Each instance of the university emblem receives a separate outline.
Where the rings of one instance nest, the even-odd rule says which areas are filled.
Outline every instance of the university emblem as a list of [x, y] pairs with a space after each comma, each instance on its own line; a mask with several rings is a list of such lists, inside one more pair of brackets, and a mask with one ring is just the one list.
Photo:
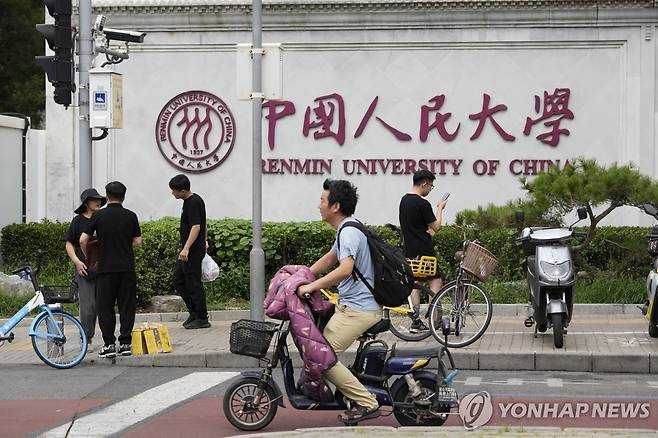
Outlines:
[[196, 173], [206, 172], [220, 165], [230, 154], [234, 144], [236, 131], [234, 118], [226, 103], [213, 94], [203, 91], [187, 91], [176, 96], [167, 102], [162, 109], [158, 117], [155, 128], [156, 140], [160, 151], [165, 159], [173, 166], [185, 172]]

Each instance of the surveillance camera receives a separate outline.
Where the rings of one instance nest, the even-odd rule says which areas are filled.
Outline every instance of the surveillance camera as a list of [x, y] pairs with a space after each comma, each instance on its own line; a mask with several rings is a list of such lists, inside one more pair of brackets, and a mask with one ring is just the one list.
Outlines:
[[95, 23], [93, 29], [98, 32], [104, 31], [103, 30], [106, 21], [106, 17], [103, 15], [98, 15], [96, 18]]
[[121, 41], [138, 43], [142, 43], [146, 35], [146, 32], [139, 32], [129, 31], [114, 29], [106, 28], [106, 26], [103, 30], [105, 37], [109, 40]]

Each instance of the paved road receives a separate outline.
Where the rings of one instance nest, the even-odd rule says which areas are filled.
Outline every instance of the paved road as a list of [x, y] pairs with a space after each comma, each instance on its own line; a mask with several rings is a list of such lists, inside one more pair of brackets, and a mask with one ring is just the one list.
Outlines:
[[[14, 366], [4, 365], [0, 374], [3, 399], [0, 403], [0, 421], [3, 426], [2, 437], [42, 436], [55, 437], [86, 437], [96, 436], [147, 437], [221, 437], [245, 434], [231, 427], [219, 408], [228, 383], [238, 370], [232, 369], [154, 368], [132, 367], [101, 367], [83, 366], [67, 371], [52, 370], [42, 365]], [[520, 427], [588, 427], [621, 428], [658, 430], [658, 379], [655, 375], [552, 372], [463, 371], [455, 383], [460, 395], [486, 391], [490, 392], [495, 414], [487, 425], [499, 434]], [[264, 432], [280, 432], [313, 427], [336, 427], [336, 412], [296, 412], [286, 401], [287, 408], [279, 410], [276, 418]], [[369, 426], [398, 427], [394, 417], [388, 416], [363, 424]], [[451, 435], [463, 430], [459, 416], [453, 414], [446, 424]], [[545, 415], [528, 414], [531, 404], [536, 412], [544, 410]], [[566, 405], [572, 406], [572, 414], [567, 411]], [[644, 409], [650, 414], [642, 418]], [[595, 404], [599, 412], [593, 415]], [[630, 414], [623, 418], [622, 410]], [[433, 433], [444, 430], [434, 428]]]

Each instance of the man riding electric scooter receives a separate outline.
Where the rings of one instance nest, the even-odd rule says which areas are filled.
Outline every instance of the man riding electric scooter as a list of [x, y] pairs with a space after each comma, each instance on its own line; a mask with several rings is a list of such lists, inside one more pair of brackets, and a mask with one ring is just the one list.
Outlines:
[[[300, 296], [338, 284], [340, 300], [336, 306], [334, 314], [326, 325], [323, 335], [337, 354], [344, 352], [361, 335], [381, 319], [382, 309], [366, 285], [352, 274], [356, 268], [369, 283], [374, 285], [374, 275], [373, 264], [366, 236], [354, 226], [341, 229], [345, 223], [356, 220], [351, 216], [355, 210], [358, 198], [356, 189], [350, 182], [342, 180], [325, 180], [319, 206], [321, 218], [339, 232], [331, 249], [309, 268], [316, 277], [320, 274], [328, 273], [309, 284], [300, 286], [297, 291]], [[380, 416], [379, 406], [375, 396], [366, 390], [352, 372], [339, 361], [327, 371], [324, 377], [338, 388], [346, 397], [352, 401], [351, 408], [338, 417], [344, 423], [353, 423]], [[338, 262], [338, 267], [331, 269]]]

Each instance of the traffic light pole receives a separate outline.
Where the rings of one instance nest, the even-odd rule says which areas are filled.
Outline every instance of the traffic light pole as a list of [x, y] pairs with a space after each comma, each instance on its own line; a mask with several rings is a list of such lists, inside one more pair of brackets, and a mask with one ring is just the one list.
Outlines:
[[81, 191], [92, 186], [92, 138], [90, 125], [89, 94], [89, 71], [92, 59], [92, 22], [91, 0], [80, 0], [78, 8], [79, 16], [79, 26], [78, 33], [79, 41], [78, 46], [79, 54], [78, 71], [79, 75], [78, 86], [79, 112], [79, 189]]

